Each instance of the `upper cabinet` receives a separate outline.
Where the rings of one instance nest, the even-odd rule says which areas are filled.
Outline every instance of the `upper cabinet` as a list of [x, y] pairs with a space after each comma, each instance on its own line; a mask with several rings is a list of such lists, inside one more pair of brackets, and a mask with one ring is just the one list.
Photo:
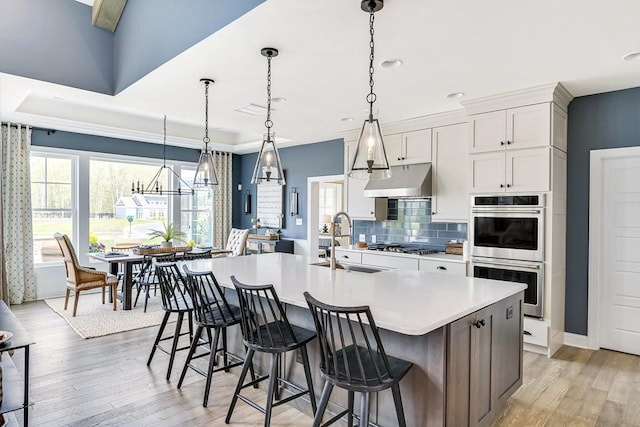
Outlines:
[[469, 120], [470, 136], [470, 153], [475, 153], [514, 149], [548, 146], [551, 142], [551, 113], [552, 103], [544, 103], [472, 115]]
[[385, 148], [390, 166], [395, 166], [405, 164], [412, 164], [430, 162], [432, 161], [432, 132], [430, 128], [397, 134], [385, 135], [384, 138]]
[[550, 191], [550, 147], [537, 148], [507, 151], [490, 152], [471, 155], [471, 193], [522, 192]]
[[467, 144], [468, 136], [468, 127], [466, 123], [433, 128], [433, 159], [432, 163], [433, 183], [432, 210], [432, 222], [468, 222], [469, 210], [469, 189], [468, 148]]

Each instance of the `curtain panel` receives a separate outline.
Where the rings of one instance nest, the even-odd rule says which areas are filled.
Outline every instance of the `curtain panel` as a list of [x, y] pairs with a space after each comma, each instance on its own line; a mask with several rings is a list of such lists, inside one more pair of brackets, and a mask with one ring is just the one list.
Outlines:
[[30, 158], [31, 130], [29, 126], [4, 123], [1, 125], [0, 150], [0, 158], [2, 162], [1, 183], [1, 200], [2, 216], [1, 233], [2, 247], [4, 251], [2, 259], [2, 283], [3, 299], [7, 300], [12, 304], [19, 304], [25, 301], [36, 300], [36, 287], [33, 252], [33, 237], [30, 180]]
[[213, 194], [213, 246], [223, 248], [226, 246], [226, 241], [231, 230], [232, 216], [232, 153], [214, 151], [214, 164], [218, 175], [219, 183], [217, 187], [212, 190]]

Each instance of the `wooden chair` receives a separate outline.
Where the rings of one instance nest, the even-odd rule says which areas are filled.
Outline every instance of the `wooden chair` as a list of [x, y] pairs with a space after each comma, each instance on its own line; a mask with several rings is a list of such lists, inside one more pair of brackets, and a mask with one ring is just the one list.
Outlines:
[[[316, 402], [306, 345], [316, 337], [316, 332], [289, 323], [284, 309], [272, 285], [248, 285], [240, 282], [232, 275], [231, 280], [238, 294], [241, 318], [241, 325], [244, 343], [248, 350], [243, 366], [226, 418], [225, 423], [229, 423], [238, 399], [239, 399], [265, 414], [264, 426], [269, 427], [273, 407], [289, 402], [308, 393], [314, 415], [316, 411]], [[303, 389], [287, 380], [278, 376], [279, 367], [281, 362], [281, 355], [298, 349], [304, 370], [307, 389]], [[269, 375], [258, 378], [244, 384], [245, 377], [252, 366], [252, 362], [255, 352], [270, 354], [270, 362]], [[255, 385], [268, 378], [266, 406], [263, 408], [240, 393], [244, 388]], [[274, 403], [279, 397], [279, 390], [281, 386], [287, 391], [293, 394]]]
[[370, 394], [391, 388], [398, 420], [398, 426], [402, 427], [406, 425], [399, 385], [400, 381], [412, 367], [412, 363], [386, 354], [372, 315], [368, 306], [346, 307], [333, 306], [321, 302], [312, 297], [308, 292], [304, 292], [304, 296], [312, 313], [318, 337], [321, 357], [320, 370], [325, 383], [312, 427], [320, 427], [333, 387], [337, 386], [348, 391], [348, 401], [346, 410], [338, 414], [322, 425], [327, 426], [337, 421], [346, 414], [348, 416], [347, 425], [353, 426], [354, 392], [359, 392], [361, 397], [359, 426], [369, 426]]
[[98, 288], [102, 288], [102, 303], [105, 304], [105, 288], [111, 287], [113, 299], [113, 310], [117, 310], [117, 300], [116, 296], [117, 288], [117, 278], [104, 272], [80, 266], [73, 246], [68, 236], [57, 233], [54, 236], [62, 252], [66, 270], [67, 285], [64, 308], [66, 311], [71, 289], [75, 292], [74, 306], [73, 311], [73, 317], [76, 316], [79, 297], [81, 291]]
[[232, 251], [228, 256], [240, 256], [244, 255], [246, 247], [246, 243], [249, 232], [249, 229], [240, 229], [232, 228], [228, 237], [227, 244], [225, 249]]

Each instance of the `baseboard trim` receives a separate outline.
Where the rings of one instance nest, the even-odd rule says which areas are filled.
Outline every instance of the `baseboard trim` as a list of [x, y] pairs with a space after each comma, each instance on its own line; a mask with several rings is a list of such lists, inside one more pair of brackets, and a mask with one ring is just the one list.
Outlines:
[[588, 336], [565, 332], [564, 335], [564, 344], [575, 347], [589, 349], [588, 340]]

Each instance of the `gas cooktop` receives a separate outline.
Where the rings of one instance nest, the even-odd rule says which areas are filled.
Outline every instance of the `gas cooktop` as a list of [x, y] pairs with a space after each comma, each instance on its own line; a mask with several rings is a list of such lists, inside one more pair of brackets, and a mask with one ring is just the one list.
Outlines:
[[401, 253], [419, 255], [425, 255], [432, 254], [440, 252], [439, 250], [417, 246], [413, 246], [396, 244], [369, 244], [366, 249], [370, 250], [388, 252]]

